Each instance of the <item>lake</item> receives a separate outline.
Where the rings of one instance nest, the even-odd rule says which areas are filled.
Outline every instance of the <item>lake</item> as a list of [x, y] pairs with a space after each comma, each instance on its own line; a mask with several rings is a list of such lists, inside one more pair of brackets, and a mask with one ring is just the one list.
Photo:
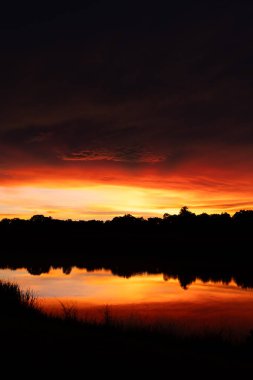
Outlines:
[[17, 282], [24, 290], [31, 289], [37, 297], [40, 307], [48, 313], [63, 313], [64, 308], [76, 311], [77, 317], [102, 321], [109, 312], [110, 318], [125, 323], [172, 326], [185, 333], [193, 331], [204, 331], [211, 330], [222, 331], [225, 335], [238, 337], [248, 333], [253, 327], [253, 289], [240, 288], [233, 280], [227, 283], [210, 281], [204, 282], [197, 279], [185, 288], [182, 287], [177, 277], [169, 277], [162, 274], [138, 274], [128, 278], [112, 274], [111, 270], [100, 270], [90, 271], [73, 267], [67, 271], [59, 269], [50, 269], [48, 273], [37, 275], [30, 274], [25, 268], [16, 270], [0, 269], [0, 279]]

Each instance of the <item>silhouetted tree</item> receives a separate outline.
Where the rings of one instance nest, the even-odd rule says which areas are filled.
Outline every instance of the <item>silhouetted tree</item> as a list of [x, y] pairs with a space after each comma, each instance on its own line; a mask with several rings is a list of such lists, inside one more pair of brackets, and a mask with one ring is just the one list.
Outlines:
[[240, 211], [235, 213], [233, 217], [233, 221], [234, 220], [237, 222], [248, 222], [253, 223], [253, 210], [240, 210]]
[[43, 215], [37, 214], [39, 215], [35, 215], [30, 218], [30, 221], [33, 223], [44, 223], [52, 220], [52, 217], [51, 216], [47, 217], [46, 217]]
[[196, 215], [188, 210], [190, 209], [186, 206], [184, 206], [180, 209], [179, 216], [181, 217], [185, 217], [183, 218], [188, 217], [186, 218], [191, 217], [195, 216]]

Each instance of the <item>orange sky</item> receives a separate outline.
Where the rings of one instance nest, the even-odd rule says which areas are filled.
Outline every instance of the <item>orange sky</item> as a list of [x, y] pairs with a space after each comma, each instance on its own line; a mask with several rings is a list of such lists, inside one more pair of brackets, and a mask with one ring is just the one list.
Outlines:
[[192, 212], [221, 213], [253, 208], [253, 115], [252, 110], [253, 88], [251, 81], [252, 74], [253, 2], [245, 2], [239, 7], [233, 2], [225, 1], [218, 5], [210, 0], [202, 2], [158, 2], [142, 5], [137, 2], [123, 1], [110, 5], [106, 2], [80, 2], [80, 8], [69, 10], [51, 6], [33, 14], [32, 8], [10, 9], [9, 19], [4, 13], [0, 36], [1, 46], [0, 73], [1, 77], [0, 128], [0, 217], [19, 217], [28, 218], [37, 213], [63, 219], [106, 219], [127, 213], [139, 216], [162, 216], [164, 212], [177, 213], [182, 206], [188, 206]]
[[78, 167], [55, 168], [49, 167], [9, 170], [9, 176], [0, 185], [0, 217], [16, 217], [29, 218], [36, 213], [61, 219], [110, 219], [115, 216], [130, 213], [134, 215], [146, 217], [155, 216], [162, 216], [165, 212], [172, 213], [177, 213], [182, 206], [186, 205], [195, 213], [207, 212], [212, 213], [228, 212], [232, 214], [238, 210], [253, 208], [252, 193], [252, 185], [253, 181], [241, 173], [241, 177], [234, 179], [229, 171], [223, 171], [205, 170], [202, 175], [196, 175], [189, 170], [188, 175], [178, 172], [166, 176], [165, 172], [158, 168], [156, 173], [153, 166], [152, 170], [139, 170], [116, 169], [90, 168], [85, 171]]

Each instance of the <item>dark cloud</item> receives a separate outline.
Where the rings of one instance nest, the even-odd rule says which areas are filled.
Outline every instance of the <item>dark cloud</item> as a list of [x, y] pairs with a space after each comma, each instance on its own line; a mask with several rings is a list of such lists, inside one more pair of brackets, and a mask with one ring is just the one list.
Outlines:
[[127, 148], [123, 147], [117, 149], [112, 152], [105, 150], [98, 151], [94, 150], [95, 151], [89, 150], [84, 150], [77, 152], [72, 152], [71, 154], [63, 156], [62, 159], [68, 161], [110, 161], [119, 162], [144, 163], [151, 164], [158, 163], [165, 160], [166, 156], [159, 155], [156, 153], [145, 151], [138, 150], [133, 148]]
[[52, 6], [51, 11], [38, 5], [28, 9], [18, 8], [13, 14], [7, 6], [2, 10], [5, 17], [0, 38], [2, 48], [0, 67], [1, 84], [0, 125], [1, 167], [24, 166], [32, 162], [36, 165], [50, 165], [54, 166], [97, 164], [104, 162], [109, 165], [156, 167], [162, 170], [175, 170], [184, 166], [188, 167], [192, 162], [203, 171], [202, 167], [252, 168], [253, 130], [252, 102], [253, 96], [253, 85], [252, 68], [253, 64], [252, 45], [253, 30], [252, 26], [253, 6], [249, 1], [181, 1], [171, 3], [142, 1], [89, 1], [84, 4], [58, 8]]

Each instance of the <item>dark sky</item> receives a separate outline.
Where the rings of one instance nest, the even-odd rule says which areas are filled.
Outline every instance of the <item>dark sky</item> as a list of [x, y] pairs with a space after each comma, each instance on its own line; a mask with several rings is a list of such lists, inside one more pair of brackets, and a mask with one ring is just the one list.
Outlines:
[[85, 5], [45, 6], [43, 2], [34, 2], [33, 6], [25, 6], [22, 1], [16, 9], [11, 5], [3, 5], [1, 12], [1, 31], [0, 36], [1, 52], [0, 71], [1, 75], [0, 132], [0, 180], [6, 184], [14, 182], [26, 183], [36, 177], [44, 179], [52, 169], [57, 177], [80, 176], [85, 180], [91, 178], [95, 180], [155, 187], [158, 182], [164, 188], [171, 186], [172, 178], [182, 182], [190, 181], [192, 187], [205, 184], [207, 191], [212, 188], [223, 193], [239, 186], [238, 198], [245, 201], [252, 193], [253, 175], [253, 3], [249, 1], [182, 1], [168, 2], [123, 0], [119, 1], [85, 1]]

